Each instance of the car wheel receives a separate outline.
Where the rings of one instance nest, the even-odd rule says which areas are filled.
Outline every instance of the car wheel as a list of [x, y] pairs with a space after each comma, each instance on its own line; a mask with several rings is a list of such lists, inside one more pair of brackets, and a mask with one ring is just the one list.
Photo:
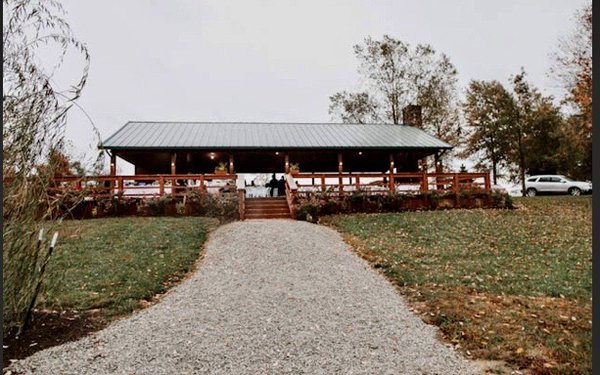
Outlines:
[[526, 196], [531, 197], [532, 197], [536, 196], [537, 192], [537, 190], [533, 188], [528, 188], [526, 192]]
[[568, 191], [570, 195], [575, 196], [579, 196], [581, 194], [581, 190], [580, 189], [576, 187], [573, 187], [568, 190]]

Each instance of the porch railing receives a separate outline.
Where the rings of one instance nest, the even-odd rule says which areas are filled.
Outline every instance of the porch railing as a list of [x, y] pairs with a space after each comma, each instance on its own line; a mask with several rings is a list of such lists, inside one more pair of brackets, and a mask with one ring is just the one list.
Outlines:
[[428, 173], [423, 172], [419, 173], [298, 173], [289, 175], [295, 180], [297, 187], [296, 194], [303, 195], [317, 191], [336, 191], [342, 195], [353, 191], [360, 190], [368, 194], [379, 194], [383, 192], [406, 193], [430, 193], [434, 191], [442, 193], [446, 192], [457, 193], [467, 190], [476, 192], [487, 193], [491, 192], [491, 186], [489, 173]]
[[158, 197], [168, 194], [178, 197], [182, 197], [193, 191], [205, 191], [211, 193], [235, 193], [237, 176], [233, 174], [207, 174], [187, 175], [122, 175], [116, 176], [56, 177], [53, 184], [49, 188], [49, 192], [54, 195], [66, 194], [70, 191], [86, 191], [90, 197], [99, 199], [115, 197], [139, 197], [143, 198]]
[[[293, 191], [295, 195], [304, 195], [312, 192], [323, 191], [337, 192], [342, 195], [353, 191], [360, 190], [368, 194], [380, 194], [384, 192], [409, 193], [451, 192], [456, 193], [466, 190], [488, 193], [492, 190], [489, 173], [324, 173], [295, 173], [286, 175], [287, 190]], [[210, 193], [234, 193], [246, 190], [244, 180], [235, 174], [205, 174], [187, 175], [140, 175], [69, 177], [56, 177], [53, 184], [49, 189], [52, 194], [64, 194], [72, 190], [79, 191], [86, 190], [92, 198], [129, 197], [156, 197], [168, 194], [181, 197], [193, 191], [204, 191]]]

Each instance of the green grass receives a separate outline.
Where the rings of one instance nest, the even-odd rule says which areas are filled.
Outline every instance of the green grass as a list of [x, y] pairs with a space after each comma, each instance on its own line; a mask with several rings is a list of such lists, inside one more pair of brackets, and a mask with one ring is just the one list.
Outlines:
[[140, 307], [140, 300], [149, 300], [158, 293], [163, 292], [192, 269], [201, 252], [201, 246], [205, 240], [209, 230], [217, 224], [216, 220], [196, 217], [174, 218], [165, 217], [153, 218], [132, 217], [130, 218], [112, 218], [76, 221], [66, 221], [61, 225], [59, 241], [48, 268], [48, 281], [43, 297], [38, 304], [40, 308], [85, 310], [102, 309], [105, 316], [120, 315]]
[[[409, 296], [414, 303], [424, 304], [431, 322], [440, 325], [448, 337], [477, 353], [480, 357], [505, 359], [521, 367], [529, 367], [540, 373], [586, 373], [591, 367], [592, 204], [590, 196], [577, 197], [553, 197], [519, 198], [514, 202], [521, 208], [516, 210], [457, 210], [365, 215], [337, 216], [324, 220], [347, 235], [348, 240], [360, 254], [378, 267]], [[531, 324], [536, 327], [529, 334], [514, 334], [515, 327], [520, 331]], [[516, 355], [510, 351], [524, 348], [524, 354]]]

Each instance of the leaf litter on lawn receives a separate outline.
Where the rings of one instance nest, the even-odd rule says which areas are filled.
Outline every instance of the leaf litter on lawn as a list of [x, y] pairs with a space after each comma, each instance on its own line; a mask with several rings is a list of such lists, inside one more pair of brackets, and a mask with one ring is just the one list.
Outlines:
[[589, 373], [591, 369], [591, 197], [537, 197], [533, 199], [517, 199], [518, 204], [526, 209], [512, 210], [457, 210], [368, 215], [341, 215], [323, 219], [324, 223], [339, 229], [358, 254], [372, 263], [397, 285], [423, 319], [439, 326], [446, 338], [472, 357], [506, 361], [516, 368], [539, 373]]

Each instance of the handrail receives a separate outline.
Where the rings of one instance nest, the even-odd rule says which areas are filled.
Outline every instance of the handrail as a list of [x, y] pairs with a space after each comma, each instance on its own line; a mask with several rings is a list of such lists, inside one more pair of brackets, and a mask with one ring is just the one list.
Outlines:
[[296, 197], [298, 189], [298, 185], [292, 176], [292, 174], [285, 174], [285, 182], [286, 180], [285, 186], [286, 198], [292, 219], [296, 219]]
[[242, 177], [238, 177], [236, 181], [236, 185], [239, 199], [239, 216], [240, 220], [244, 220], [245, 218], [245, 194], [246, 186], [245, 179]]

